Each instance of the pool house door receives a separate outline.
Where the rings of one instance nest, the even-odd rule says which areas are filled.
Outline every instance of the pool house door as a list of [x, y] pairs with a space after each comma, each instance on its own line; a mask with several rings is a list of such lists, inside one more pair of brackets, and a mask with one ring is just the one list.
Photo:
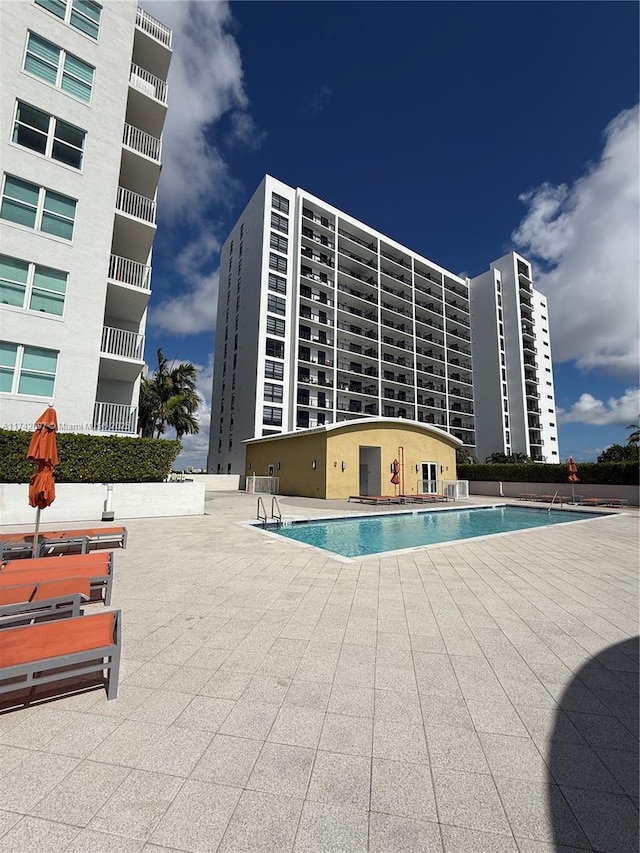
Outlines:
[[438, 466], [436, 462], [421, 462], [422, 472], [422, 481], [418, 485], [418, 493], [429, 494], [437, 494], [438, 490], [437, 476]]

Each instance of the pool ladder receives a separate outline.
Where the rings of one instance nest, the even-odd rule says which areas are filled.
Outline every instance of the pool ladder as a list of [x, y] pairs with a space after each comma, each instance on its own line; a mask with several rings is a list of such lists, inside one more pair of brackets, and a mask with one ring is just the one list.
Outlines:
[[[560, 492], [556, 491], [553, 497], [549, 507], [547, 511], [550, 515], [554, 503]], [[560, 503], [562, 507], [562, 498], [560, 498]]]
[[[283, 522], [282, 515], [276, 496], [272, 496], [271, 509], [271, 513], [270, 518], [276, 521], [278, 527], [282, 526]], [[257, 508], [257, 519], [263, 521], [263, 527], [266, 528], [269, 519], [262, 497], [258, 497]]]

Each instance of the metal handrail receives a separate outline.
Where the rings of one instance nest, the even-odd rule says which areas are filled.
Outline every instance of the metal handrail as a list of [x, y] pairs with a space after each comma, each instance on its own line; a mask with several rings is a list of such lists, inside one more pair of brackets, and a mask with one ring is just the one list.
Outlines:
[[[556, 498], [557, 496], [558, 498], [559, 493], [557, 490], [554, 494], [554, 495], [547, 511], [549, 513], [550, 513]], [[562, 497], [560, 500], [561, 506], [562, 504]]]
[[[262, 497], [258, 497], [257, 502], [257, 513], [256, 518], [263, 521], [263, 527], [267, 528], [266, 527], [268, 519], [266, 511]], [[260, 514], [260, 509], [262, 506], [263, 515]]]
[[279, 504], [275, 495], [272, 496], [271, 513], [271, 517], [276, 520], [279, 527], [283, 523], [281, 510]]

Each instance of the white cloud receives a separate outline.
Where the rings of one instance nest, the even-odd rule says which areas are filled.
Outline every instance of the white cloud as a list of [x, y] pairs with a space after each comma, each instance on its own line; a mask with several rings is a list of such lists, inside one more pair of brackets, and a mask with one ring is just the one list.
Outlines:
[[606, 401], [599, 400], [589, 393], [582, 394], [578, 401], [572, 405], [570, 410], [557, 409], [559, 424], [574, 423], [580, 423], [597, 426], [626, 425], [637, 422], [640, 410], [640, 388], [630, 388], [619, 398], [611, 398]]
[[545, 184], [521, 196], [529, 211], [512, 236], [520, 251], [539, 263], [535, 284], [549, 299], [554, 361], [574, 361], [584, 370], [599, 369], [623, 376], [637, 375], [639, 356], [639, 207], [640, 201], [638, 151], [639, 111], [637, 107], [621, 112], [604, 131], [605, 143], [601, 158], [570, 186]]
[[189, 0], [141, 0], [141, 5], [173, 30], [173, 54], [169, 74], [169, 104], [163, 137], [163, 167], [160, 181], [158, 210], [161, 224], [180, 226], [185, 245], [175, 260], [175, 294], [150, 307], [150, 323], [159, 329], [177, 334], [188, 334], [214, 329], [217, 297], [217, 273], [215, 262], [219, 241], [211, 211], [231, 203], [239, 189], [214, 138], [215, 126], [223, 116], [229, 118], [229, 128], [224, 133], [224, 144], [259, 145], [263, 137], [256, 129], [248, 110], [248, 100], [244, 87], [242, 63], [238, 45], [232, 34], [233, 20], [227, 0], [208, 0], [204, 2]]

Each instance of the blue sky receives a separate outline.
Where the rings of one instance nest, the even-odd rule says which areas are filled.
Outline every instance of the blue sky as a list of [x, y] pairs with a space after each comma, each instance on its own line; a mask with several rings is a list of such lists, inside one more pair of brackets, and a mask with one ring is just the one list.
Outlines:
[[206, 0], [143, 0], [142, 5], [174, 29], [174, 54], [169, 81], [169, 100], [146, 356], [152, 368], [157, 346], [168, 356], [200, 365], [201, 435], [187, 439], [179, 463], [203, 468], [207, 453], [219, 246], [265, 173], [304, 188], [454, 272], [475, 276], [512, 247], [531, 258], [538, 272], [535, 283], [549, 298], [561, 455], [588, 461], [611, 443], [626, 441], [626, 425], [638, 419], [638, 5], [633, 3], [244, 2], [231, 4]]

